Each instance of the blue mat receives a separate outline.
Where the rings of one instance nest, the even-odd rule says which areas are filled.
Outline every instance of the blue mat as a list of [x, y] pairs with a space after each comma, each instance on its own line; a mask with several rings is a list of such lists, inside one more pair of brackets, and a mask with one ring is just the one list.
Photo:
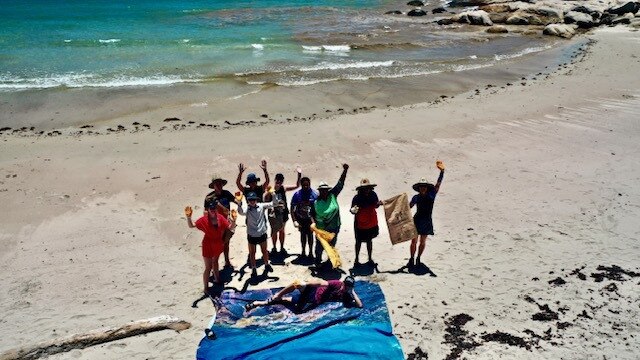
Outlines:
[[[197, 360], [261, 359], [323, 360], [333, 357], [337, 359], [379, 359], [400, 360], [404, 359], [401, 347], [393, 333], [383, 293], [377, 284], [359, 281], [354, 288], [364, 304], [364, 309], [354, 308], [346, 308], [340, 303], [326, 303], [301, 314], [295, 314], [283, 305], [277, 305], [258, 308], [244, 314], [244, 305], [253, 300], [264, 300], [281, 289], [271, 289], [247, 291], [243, 294], [232, 292], [224, 292], [221, 297], [224, 306], [220, 310], [213, 328], [217, 336], [216, 340], [202, 338], [197, 351]], [[300, 292], [296, 291], [291, 295], [298, 296]]]

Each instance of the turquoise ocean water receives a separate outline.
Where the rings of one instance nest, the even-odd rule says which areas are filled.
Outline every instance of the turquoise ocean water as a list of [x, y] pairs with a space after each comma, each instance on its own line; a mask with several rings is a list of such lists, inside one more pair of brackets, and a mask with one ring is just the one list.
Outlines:
[[366, 79], [372, 77], [397, 77], [486, 66], [499, 61], [550, 47], [547, 42], [514, 36], [501, 37], [485, 42], [454, 32], [443, 32], [438, 26], [406, 22], [406, 17], [385, 16], [384, 11], [398, 7], [398, 1], [374, 0], [326, 0], [306, 1], [284, 0], [186, 0], [4, 0], [0, 9], [0, 91], [66, 87], [114, 87], [163, 85], [184, 82], [207, 82], [231, 78], [251, 84], [303, 85], [340, 79]]

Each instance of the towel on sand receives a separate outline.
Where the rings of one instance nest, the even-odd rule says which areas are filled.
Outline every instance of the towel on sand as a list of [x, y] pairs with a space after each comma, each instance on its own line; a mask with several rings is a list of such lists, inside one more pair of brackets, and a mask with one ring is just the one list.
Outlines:
[[[303, 360], [338, 359], [379, 359], [400, 360], [405, 359], [399, 343], [393, 333], [383, 293], [377, 284], [358, 281], [354, 288], [363, 302], [364, 308], [345, 308], [342, 303], [334, 302], [326, 303], [300, 314], [295, 314], [283, 305], [274, 305], [255, 309], [248, 313], [244, 312], [244, 305], [253, 300], [265, 300], [281, 289], [250, 290], [242, 294], [230, 291], [223, 292], [221, 299], [223, 305], [218, 314], [213, 329], [217, 336], [217, 340], [202, 339], [197, 350], [197, 360], [263, 359]], [[296, 291], [291, 295], [298, 296], [300, 292]]]

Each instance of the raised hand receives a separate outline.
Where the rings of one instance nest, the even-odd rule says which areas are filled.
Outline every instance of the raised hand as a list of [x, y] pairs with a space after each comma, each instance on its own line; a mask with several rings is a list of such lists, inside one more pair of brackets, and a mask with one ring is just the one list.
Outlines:
[[266, 159], [262, 159], [260, 166], [261, 169], [266, 170], [267, 166], [267, 162]]
[[243, 163], [240, 163], [238, 166], [239, 172], [242, 174], [246, 169], [246, 168]]
[[233, 209], [232, 211], [231, 209], [231, 217], [234, 222], [237, 220], [238, 214], [237, 210]]
[[186, 206], [184, 212], [187, 218], [190, 218], [192, 216], [193, 212], [192, 208], [191, 206], [187, 206], [187, 208]]
[[298, 174], [302, 174], [302, 168], [299, 166], [297, 166], [296, 169], [296, 171]]
[[443, 162], [441, 160], [437, 160], [436, 163], [437, 168], [442, 171], [443, 170], [445, 170], [445, 166]]
[[235, 193], [235, 199], [237, 203], [241, 203], [243, 199], [243, 195], [242, 192], [238, 191], [236, 192]]
[[345, 164], [342, 165], [343, 169], [343, 170], [347, 170], [349, 169], [349, 165], [345, 163]]

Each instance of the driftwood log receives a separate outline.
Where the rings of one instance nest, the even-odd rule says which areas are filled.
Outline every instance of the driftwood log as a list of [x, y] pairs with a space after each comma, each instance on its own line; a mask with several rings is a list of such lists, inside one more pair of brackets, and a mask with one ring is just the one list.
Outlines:
[[167, 315], [135, 321], [119, 327], [98, 329], [82, 334], [75, 334], [65, 337], [42, 342], [34, 345], [13, 349], [0, 354], [0, 360], [29, 359], [37, 359], [41, 357], [77, 349], [81, 349], [100, 344], [133, 336], [166, 329], [171, 329], [177, 331], [187, 330], [191, 325], [190, 323]]

